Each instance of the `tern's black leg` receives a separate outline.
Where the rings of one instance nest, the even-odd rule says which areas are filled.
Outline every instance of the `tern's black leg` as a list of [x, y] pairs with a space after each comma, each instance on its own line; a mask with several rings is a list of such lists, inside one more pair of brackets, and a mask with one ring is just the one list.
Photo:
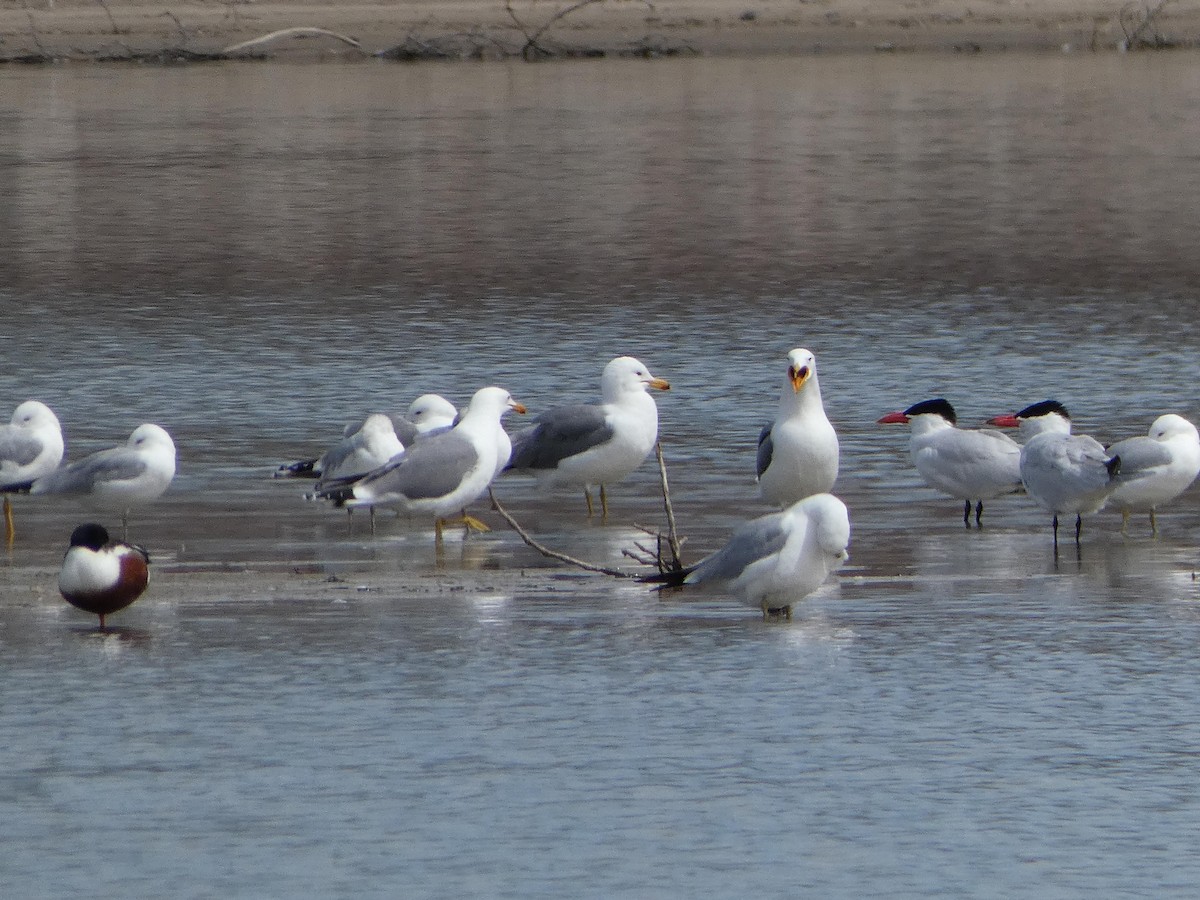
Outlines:
[[1052, 521], [1053, 531], [1053, 538], [1055, 554], [1057, 555], [1058, 547], [1057, 533], [1059, 524], [1057, 514], [1055, 514]]
[[970, 528], [971, 501], [968, 499], [964, 501], [964, 507], [963, 518], [965, 527]]
[[977, 527], [981, 527], [981, 519], [983, 507], [982, 500], [978, 500], [975, 511], [975, 521]]
[[1080, 540], [1082, 524], [1081, 514], [1077, 514], [1077, 517], [1075, 525], [1075, 540], [1077, 547], [1080, 543]]

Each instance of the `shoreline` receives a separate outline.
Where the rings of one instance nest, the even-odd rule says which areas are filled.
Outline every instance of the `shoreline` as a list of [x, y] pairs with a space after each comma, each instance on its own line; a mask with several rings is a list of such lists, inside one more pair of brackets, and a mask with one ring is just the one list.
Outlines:
[[1200, 0], [1174, 0], [1150, 6], [1077, 0], [1046, 0], [1042, 3], [990, 0], [982, 5], [955, 0], [753, 0], [737, 5], [723, 0], [592, 0], [573, 9], [570, 1], [514, 0], [510, 10], [502, 0], [369, 0], [345, 4], [299, 0], [291, 2], [167, 3], [157, 0], [43, 0], [37, 5], [20, 5], [8, 0], [0, 6], [0, 60], [11, 62], [142, 59], [165, 61], [214, 58], [351, 59], [375, 56], [406, 60], [525, 58], [613, 56], [619, 57], [815, 55], [825, 53], [964, 53], [1018, 51], [1116, 51], [1133, 47], [1192, 47], [1200, 43]]

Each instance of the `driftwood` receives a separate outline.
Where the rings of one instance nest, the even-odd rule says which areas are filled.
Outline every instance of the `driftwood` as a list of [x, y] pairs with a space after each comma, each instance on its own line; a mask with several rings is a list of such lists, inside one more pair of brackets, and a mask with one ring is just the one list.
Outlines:
[[[659, 573], [683, 571], [680, 553], [683, 541], [678, 537], [661, 444], [656, 443], [655, 448], [668, 527], [667, 534], [639, 525], [634, 526], [657, 539], [657, 547], [653, 550], [637, 543], [638, 553], [628, 550], [623, 551], [624, 555], [642, 564], [657, 567]], [[622, 578], [640, 578], [640, 574], [590, 563], [552, 549], [533, 538], [498, 502], [493, 492], [489, 488], [489, 494], [493, 507], [526, 544], [545, 556], [585, 570]], [[664, 551], [664, 543], [671, 556]]]
[[365, 54], [368, 53], [357, 39], [319, 27], [299, 26], [279, 30], [229, 46], [220, 51], [221, 56], [231, 56], [247, 51], [257, 49], [280, 39], [291, 37], [329, 37], [346, 44]]

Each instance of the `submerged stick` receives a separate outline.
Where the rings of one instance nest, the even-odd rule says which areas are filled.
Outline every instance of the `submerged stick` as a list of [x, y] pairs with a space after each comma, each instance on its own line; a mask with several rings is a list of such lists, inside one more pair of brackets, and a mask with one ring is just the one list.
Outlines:
[[520, 525], [499, 503], [491, 489], [489, 487], [489, 495], [494, 508], [523, 540], [528, 545], [546, 557], [555, 559], [586, 570], [621, 578], [633, 578], [638, 576], [621, 570], [595, 565], [549, 548], [539, 542], [523, 529]]

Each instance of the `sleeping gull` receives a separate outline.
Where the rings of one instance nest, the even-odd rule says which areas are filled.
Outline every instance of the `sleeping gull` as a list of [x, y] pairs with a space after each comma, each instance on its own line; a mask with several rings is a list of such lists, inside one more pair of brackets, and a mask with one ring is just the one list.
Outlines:
[[1157, 534], [1155, 507], [1172, 500], [1189, 487], [1200, 472], [1200, 436], [1195, 425], [1180, 415], [1166, 413], [1153, 422], [1147, 434], [1126, 439], [1109, 446], [1106, 452], [1120, 457], [1120, 482], [1108, 500], [1122, 512], [1122, 533], [1126, 529], [1131, 512], [1149, 512], [1152, 534]]
[[1020, 460], [1021, 446], [1005, 433], [989, 429], [959, 429], [954, 407], [942, 397], [917, 403], [902, 411], [889, 413], [877, 420], [877, 424], [911, 424], [910, 456], [919, 473], [930, 487], [964, 502], [963, 522], [969, 529], [973, 499], [976, 525], [980, 527], [984, 500], [1022, 491]]
[[275, 473], [275, 477], [309, 477], [318, 478], [351, 477], [364, 474], [382, 465], [404, 449], [390, 418], [382, 413], [374, 413], [367, 416], [358, 428], [328, 449], [319, 458], [282, 465]]
[[343, 479], [318, 486], [317, 497], [333, 501], [337, 506], [392, 506], [410, 514], [426, 514], [435, 517], [435, 536], [440, 544], [443, 527], [452, 513], [462, 513], [458, 520], [476, 530], [488, 530], [483, 523], [465, 514], [465, 507], [485, 493], [499, 468], [497, 457], [500, 451], [501, 416], [510, 409], [522, 413], [526, 410], [501, 387], [486, 387], [476, 392], [459, 421], [453, 428], [417, 441], [405, 452], [388, 463], [357, 479]]
[[782, 612], [790, 619], [792, 606], [822, 585], [830, 573], [842, 567], [848, 559], [850, 527], [847, 509], [841, 500], [831, 494], [823, 493], [805, 498], [780, 511], [754, 519], [738, 527], [724, 547], [687, 569], [653, 576], [642, 580], [671, 586], [721, 584], [753, 606], [761, 609], [764, 617]]
[[758, 440], [757, 471], [760, 493], [767, 502], [780, 506], [787, 506], [802, 498], [831, 490], [837, 478], [839, 461], [839, 447], [837, 435], [824, 410], [814, 355], [805, 348], [796, 348], [788, 354], [787, 376], [774, 421], [763, 429]]
[[1017, 426], [1026, 440], [1020, 455], [1021, 478], [1029, 496], [1052, 514], [1054, 549], [1057, 556], [1059, 515], [1076, 514], [1075, 541], [1079, 548], [1083, 514], [1095, 512], [1104, 506], [1110, 494], [1116, 487], [1122, 459], [1107, 452], [1101, 443], [1089, 436], [1071, 434], [1071, 419], [1066, 408], [1058, 401], [1048, 400], [1027, 407], [1013, 415], [998, 416], [989, 420], [990, 424], [1006, 427]]
[[100, 451], [64, 466], [21, 487], [33, 494], [72, 495], [82, 497], [93, 505], [121, 510], [123, 527], [127, 531], [128, 512], [131, 507], [150, 502], [163, 494], [173, 479], [176, 467], [176, 448], [168, 432], [156, 424], [147, 423], [137, 426], [124, 445]]
[[631, 357], [618, 357], [606, 364], [601, 377], [601, 404], [554, 407], [541, 415], [530, 426], [513, 435], [511, 458], [506, 468], [511, 471], [532, 474], [544, 485], [569, 484], [583, 486], [589, 517], [593, 512], [590, 488], [599, 485], [602, 515], [607, 516], [606, 485], [623, 479], [642, 463], [657, 441], [658, 417], [656, 404], [646, 389], [670, 390], [666, 380], [652, 376], [642, 363]]
[[[62, 462], [64, 443], [59, 421], [51, 409], [37, 400], [27, 400], [16, 407], [9, 424], [0, 427], [0, 489], [29, 482], [55, 469]], [[10, 500], [6, 493], [3, 503], [7, 545], [11, 546], [15, 534]]]
[[397, 420], [396, 425], [397, 434], [407, 447], [423, 435], [450, 428], [454, 423], [458, 415], [458, 410], [449, 400], [437, 394], [430, 393], [419, 396], [409, 406], [406, 416]]

